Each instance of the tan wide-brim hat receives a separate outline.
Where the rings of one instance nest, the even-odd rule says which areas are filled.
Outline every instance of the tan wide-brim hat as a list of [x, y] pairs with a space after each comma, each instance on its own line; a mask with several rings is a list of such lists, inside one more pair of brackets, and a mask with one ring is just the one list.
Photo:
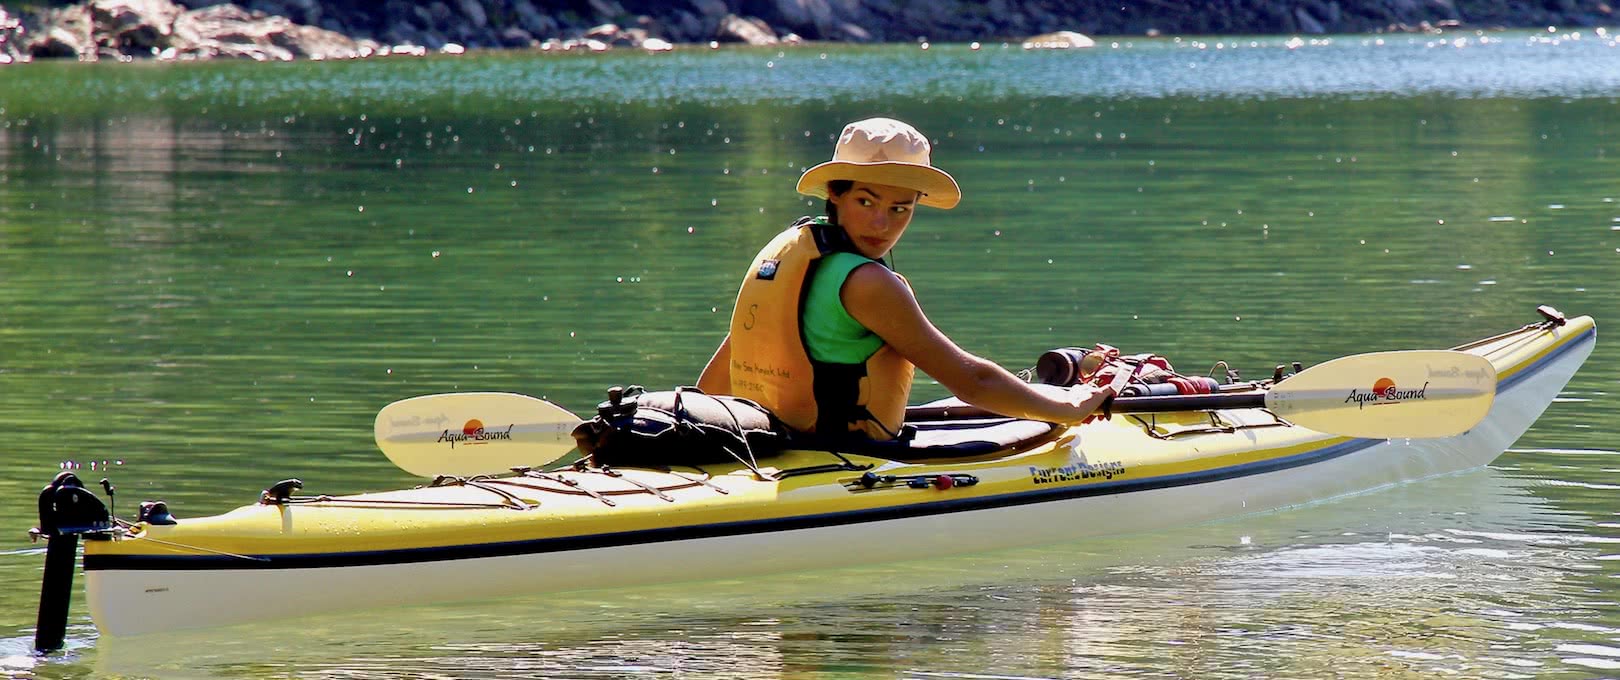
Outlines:
[[954, 208], [960, 201], [961, 193], [956, 181], [947, 173], [931, 165], [930, 158], [931, 147], [926, 137], [909, 124], [889, 118], [872, 118], [848, 124], [838, 139], [832, 160], [812, 167], [803, 174], [797, 185], [797, 192], [806, 195], [827, 199], [827, 183], [832, 180], [850, 180], [912, 189], [921, 193], [918, 204], [945, 209]]

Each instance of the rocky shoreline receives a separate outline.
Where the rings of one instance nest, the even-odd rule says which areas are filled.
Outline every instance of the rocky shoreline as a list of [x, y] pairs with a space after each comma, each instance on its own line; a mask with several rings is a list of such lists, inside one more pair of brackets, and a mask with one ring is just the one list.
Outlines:
[[237, 4], [208, 0], [87, 0], [83, 2], [0, 2], [0, 64], [52, 58], [98, 60], [245, 58], [258, 60], [339, 59], [475, 49], [602, 50], [623, 47], [661, 51], [681, 45], [772, 44], [818, 41], [870, 43], [928, 41], [940, 42], [1015, 41], [1031, 48], [1090, 46], [1088, 35], [1306, 34], [1608, 26], [1620, 21], [1605, 0], [1548, 0], [1534, 3], [1481, 0], [1322, 0], [1193, 2], [1189, 0], [1142, 0], [1125, 4], [1095, 0], [613, 0], [238, 0]]

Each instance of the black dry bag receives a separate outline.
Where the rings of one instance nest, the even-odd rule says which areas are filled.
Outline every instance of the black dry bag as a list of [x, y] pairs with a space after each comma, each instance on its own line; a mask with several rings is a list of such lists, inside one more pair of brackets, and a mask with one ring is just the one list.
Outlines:
[[765, 408], [752, 401], [736, 397], [709, 395], [694, 387], [681, 387], [671, 391], [647, 392], [639, 386], [610, 388], [608, 401], [600, 403], [597, 416], [578, 425], [571, 433], [592, 465], [606, 467], [663, 467], [741, 461], [754, 468], [757, 458], [775, 452], [784, 446], [786, 430]]

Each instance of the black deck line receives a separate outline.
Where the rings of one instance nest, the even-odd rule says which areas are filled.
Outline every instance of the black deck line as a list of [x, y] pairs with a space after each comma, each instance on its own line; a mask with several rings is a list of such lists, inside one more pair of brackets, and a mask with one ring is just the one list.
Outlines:
[[[388, 565], [540, 554], [645, 544], [812, 529], [1020, 506], [1203, 484], [1291, 469], [1330, 460], [1382, 444], [1384, 440], [1357, 439], [1297, 455], [1205, 471], [1071, 487], [1040, 489], [976, 498], [951, 499], [892, 507], [754, 520], [565, 537], [468, 545], [340, 553], [254, 555], [255, 559], [216, 555], [85, 555], [84, 570], [158, 571], [290, 569]], [[1550, 362], [1595, 335], [1595, 329], [1566, 342], [1498, 385], [1499, 393], [1543, 369]]]

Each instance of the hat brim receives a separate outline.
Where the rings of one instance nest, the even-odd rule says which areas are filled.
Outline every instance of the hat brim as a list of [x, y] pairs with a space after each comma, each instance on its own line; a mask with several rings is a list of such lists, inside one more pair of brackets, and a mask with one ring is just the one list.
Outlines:
[[827, 182], [834, 180], [850, 180], [911, 189], [920, 192], [918, 203], [926, 206], [950, 210], [960, 202], [961, 194], [958, 184], [950, 175], [939, 169], [928, 165], [890, 161], [863, 163], [844, 161], [828, 161], [812, 167], [803, 174], [797, 185], [798, 193], [825, 199], [827, 195]]

